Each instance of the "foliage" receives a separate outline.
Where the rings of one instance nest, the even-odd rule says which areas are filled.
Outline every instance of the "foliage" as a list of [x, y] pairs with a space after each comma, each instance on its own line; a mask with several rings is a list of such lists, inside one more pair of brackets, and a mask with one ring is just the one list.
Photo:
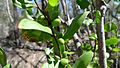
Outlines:
[[[77, 14], [71, 22], [71, 24], [67, 26], [63, 25], [64, 24], [62, 20], [59, 18], [58, 17], [60, 14], [60, 5], [59, 1], [61, 0], [48, 0], [48, 2], [42, 0], [41, 5], [42, 3], [42, 7], [39, 6], [36, 0], [34, 0], [34, 3], [28, 0], [13, 0], [14, 6], [16, 6], [19, 8], [24, 9], [24, 10], [26, 13], [27, 18], [23, 18], [20, 22], [19, 21], [18, 28], [23, 31], [21, 33], [25, 40], [29, 41], [30, 42], [43, 42], [50, 43], [45, 50], [45, 51], [47, 58], [47, 62], [44, 64], [43, 64], [42, 68], [83, 68], [99, 68], [98, 57], [98, 38], [99, 40], [97, 33], [98, 30], [94, 30], [96, 27], [96, 25], [100, 24], [102, 15], [101, 11], [97, 10], [95, 6], [94, 5], [95, 1], [87, 0], [76, 0], [76, 1], [78, 5], [84, 12], [80, 14]], [[105, 33], [107, 33], [111, 32], [115, 34], [114, 36], [106, 36], [106, 41], [105, 41], [107, 49], [108, 52], [110, 51], [115, 52], [120, 52], [120, 48], [118, 48], [116, 47], [119, 41], [119, 37], [117, 34], [118, 27], [115, 23], [115, 22], [111, 20], [112, 19], [106, 16], [105, 18], [107, 19], [105, 25], [104, 30], [105, 28]], [[68, 44], [71, 39], [73, 39], [74, 34], [78, 32], [79, 34], [79, 29], [82, 30], [82, 27], [83, 28], [87, 28], [83, 30], [83, 31], [86, 30], [87, 32], [87, 34], [88, 42], [84, 41], [80, 43], [82, 44], [79, 46], [82, 50], [82, 51], [78, 51], [81, 50], [76, 48], [76, 51], [71, 51], [73, 50], [69, 48]], [[2, 57], [1, 62], [2, 66], [4, 66], [6, 67], [10, 65], [5, 66], [6, 64], [6, 60], [4, 52], [1, 52]], [[74, 62], [76, 63], [71, 64], [71, 60], [73, 59], [70, 59], [71, 55], [77, 55], [80, 57]], [[112, 63], [112, 59], [108, 57], [110, 53], [109, 53], [105, 53], [106, 57], [109, 58], [108, 63], [109, 68]], [[33, 8], [37, 9], [36, 13], [35, 13], [31, 10], [35, 9]], [[75, 47], [77, 47], [78, 47], [76, 43]], [[79, 54], [83, 51], [83, 52], [81, 55]], [[92, 10], [90, 11], [85, 11], [87, 10]], [[59, 29], [57, 29], [61, 27], [63, 28]], [[90, 43], [93, 42], [94, 42], [94, 44]], [[112, 48], [113, 49], [108, 49], [110, 48]], [[82, 31], [80, 32], [83, 33]], [[117, 11], [116, 13], [118, 13]], [[79, 52], [76, 52], [77, 51]]]
[[0, 50], [0, 63], [3, 68], [11, 68], [11, 65], [9, 64], [7, 64], [7, 58], [5, 53], [3, 49], [1, 47]]

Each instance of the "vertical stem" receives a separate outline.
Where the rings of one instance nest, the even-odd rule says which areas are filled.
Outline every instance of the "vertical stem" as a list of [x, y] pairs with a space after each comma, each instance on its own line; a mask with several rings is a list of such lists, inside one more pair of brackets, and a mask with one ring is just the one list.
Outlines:
[[97, 31], [98, 35], [98, 39], [99, 51], [99, 58], [100, 68], [107, 68], [107, 63], [106, 59], [107, 61], [106, 56], [106, 50], [105, 39], [104, 26], [104, 22], [105, 18], [104, 18], [106, 10], [106, 7], [105, 9], [106, 6], [101, 6], [102, 11], [101, 12], [102, 14], [101, 21], [97, 26], [98, 33]]
[[99, 60], [100, 68], [107, 68], [107, 63], [106, 54], [106, 50], [105, 39], [104, 26], [105, 18], [106, 6], [102, 6], [104, 5], [104, 2], [101, 0], [97, 1], [96, 2], [96, 7], [95, 5], [96, 9], [97, 9], [101, 11], [101, 16], [100, 20], [101, 20], [99, 24], [97, 24], [96, 28], [97, 28], [98, 42], [99, 56]]

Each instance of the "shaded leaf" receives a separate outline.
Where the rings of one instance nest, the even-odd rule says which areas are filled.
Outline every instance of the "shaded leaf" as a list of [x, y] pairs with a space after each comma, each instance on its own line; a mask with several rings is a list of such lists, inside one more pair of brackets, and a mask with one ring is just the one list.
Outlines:
[[88, 0], [77, 0], [77, 4], [79, 5], [81, 9], [83, 9], [87, 8], [90, 4]]
[[89, 13], [89, 11], [84, 12], [82, 15], [77, 16], [72, 22], [70, 26], [68, 27], [67, 31], [63, 37], [65, 40], [68, 39], [72, 38], [73, 35], [77, 32], [79, 28], [82, 24], [84, 20], [87, 16]]
[[78, 58], [73, 66], [73, 68], [86, 68], [92, 59], [93, 55], [93, 52], [89, 51], [90, 52], [86, 52], [84, 53]]
[[116, 31], [117, 29], [118, 28], [116, 24], [112, 22], [113, 23], [106, 23], [104, 27], [106, 33], [107, 32], [112, 31]]
[[27, 19], [22, 19], [18, 25], [18, 28], [21, 29], [26, 29], [31, 30], [29, 29], [38, 30], [51, 34], [52, 34], [52, 32], [50, 28], [42, 25], [38, 23], [35, 21]]
[[1, 47], [0, 50], [0, 63], [3, 68], [7, 63], [7, 58], [5, 53], [3, 49]]
[[54, 6], [54, 7], [48, 4], [45, 10], [47, 11], [45, 12], [48, 12], [52, 21], [57, 18], [58, 18], [58, 16], [60, 12], [59, 5]]

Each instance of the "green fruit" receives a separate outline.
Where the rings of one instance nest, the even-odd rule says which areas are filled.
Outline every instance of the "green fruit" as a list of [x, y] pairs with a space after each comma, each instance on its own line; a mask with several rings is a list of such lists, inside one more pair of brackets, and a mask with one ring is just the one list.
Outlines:
[[68, 64], [69, 62], [69, 60], [65, 58], [62, 58], [61, 60], [61, 64], [64, 65]]
[[60, 38], [58, 40], [60, 44], [64, 44], [65, 43], [64, 39]]
[[58, 18], [52, 21], [52, 26], [56, 27], [60, 25], [61, 24], [61, 20]]
[[45, 19], [44, 14], [43, 16], [42, 14], [41, 19]]

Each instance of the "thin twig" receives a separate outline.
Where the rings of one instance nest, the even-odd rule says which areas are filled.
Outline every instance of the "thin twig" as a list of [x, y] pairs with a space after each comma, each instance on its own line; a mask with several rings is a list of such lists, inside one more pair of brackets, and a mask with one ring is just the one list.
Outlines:
[[[38, 9], [40, 10], [47, 20], [50, 27], [52, 31], [52, 34], [53, 38], [54, 38], [59, 50], [60, 51], [59, 43], [58, 42], [56, 37], [51, 23], [51, 19], [48, 13], [49, 12], [44, 11], [46, 10], [41, 10], [41, 9], [36, 1], [37, 0], [34, 0], [35, 4], [36, 4]], [[61, 59], [61, 54], [59, 51], [59, 53]], [[43, 9], [44, 9], [44, 8], [43, 7]]]

